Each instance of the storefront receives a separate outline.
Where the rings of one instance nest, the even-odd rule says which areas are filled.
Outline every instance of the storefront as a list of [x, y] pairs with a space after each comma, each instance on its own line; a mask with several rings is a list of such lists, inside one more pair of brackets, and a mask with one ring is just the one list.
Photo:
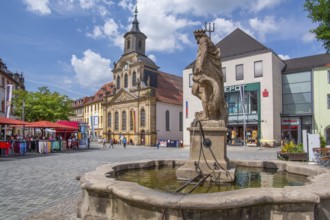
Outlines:
[[312, 133], [312, 118], [311, 114], [306, 116], [282, 116], [281, 121], [281, 129], [282, 137], [283, 141], [287, 142], [292, 141], [296, 144], [302, 143], [302, 131], [306, 129], [307, 133]]
[[[225, 87], [225, 98], [227, 103], [228, 109], [228, 128], [227, 141], [229, 145], [243, 145], [244, 135], [244, 115], [245, 113], [245, 123], [246, 127], [245, 134], [247, 144], [257, 144], [260, 137], [260, 121], [260, 83], [249, 83], [251, 84], [239, 85]], [[243, 111], [243, 107], [241, 103], [242, 98], [244, 101], [244, 112]]]

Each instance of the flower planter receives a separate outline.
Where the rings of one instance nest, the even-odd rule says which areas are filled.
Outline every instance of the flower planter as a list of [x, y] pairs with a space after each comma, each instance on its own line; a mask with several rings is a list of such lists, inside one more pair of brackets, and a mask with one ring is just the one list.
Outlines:
[[306, 153], [293, 153], [285, 152], [287, 153], [281, 152], [277, 152], [277, 155], [278, 159], [292, 161], [308, 161], [308, 154]]

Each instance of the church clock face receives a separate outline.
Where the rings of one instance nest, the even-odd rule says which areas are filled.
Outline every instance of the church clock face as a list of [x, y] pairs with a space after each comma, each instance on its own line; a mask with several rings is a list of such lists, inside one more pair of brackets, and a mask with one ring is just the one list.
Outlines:
[[128, 68], [128, 64], [125, 64], [124, 69], [127, 70]]

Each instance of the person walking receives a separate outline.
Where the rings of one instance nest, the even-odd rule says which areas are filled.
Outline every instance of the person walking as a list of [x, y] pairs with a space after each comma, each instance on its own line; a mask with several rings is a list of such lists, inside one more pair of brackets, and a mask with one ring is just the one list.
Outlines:
[[122, 142], [124, 147], [125, 149], [126, 147], [127, 141], [126, 137], [124, 137]]
[[102, 139], [103, 143], [103, 148], [104, 148], [108, 147], [106, 145], [106, 139], [104, 138]]
[[156, 142], [157, 149], [159, 149], [160, 143], [158, 139]]
[[114, 148], [114, 147], [113, 143], [114, 145], [114, 141], [111, 137], [110, 141], [110, 145], [109, 148]]

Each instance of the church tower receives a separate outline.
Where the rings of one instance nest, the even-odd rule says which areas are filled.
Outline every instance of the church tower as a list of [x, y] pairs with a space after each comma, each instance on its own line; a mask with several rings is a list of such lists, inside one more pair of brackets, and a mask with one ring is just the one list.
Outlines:
[[125, 41], [124, 50], [124, 54], [131, 53], [129, 52], [134, 52], [138, 53], [142, 55], [145, 55], [145, 49], [147, 36], [139, 30], [139, 23], [137, 19], [137, 13], [138, 11], [136, 7], [135, 12], [135, 17], [132, 23], [132, 27], [131, 30], [124, 35]]

